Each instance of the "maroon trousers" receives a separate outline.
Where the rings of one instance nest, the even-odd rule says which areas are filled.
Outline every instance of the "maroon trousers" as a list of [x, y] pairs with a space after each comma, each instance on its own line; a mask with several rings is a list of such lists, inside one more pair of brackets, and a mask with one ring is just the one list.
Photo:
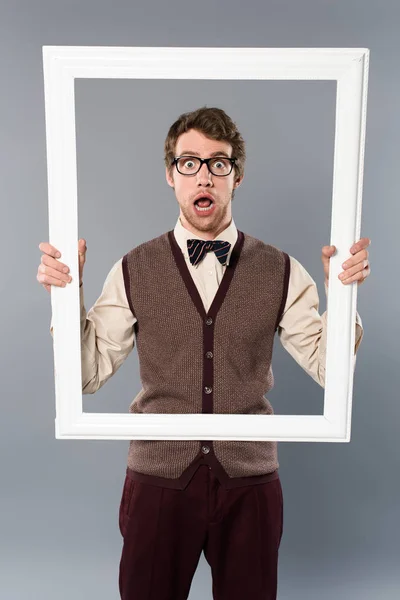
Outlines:
[[126, 474], [119, 513], [119, 527], [124, 540], [119, 572], [119, 587], [122, 600], [186, 600], [202, 551], [211, 568], [212, 578], [212, 591], [214, 600], [276, 600], [277, 592], [278, 551], [282, 535], [283, 523], [283, 499], [280, 478], [262, 484], [258, 484], [224, 490], [208, 465], [201, 465], [185, 490], [170, 489], [132, 480]]

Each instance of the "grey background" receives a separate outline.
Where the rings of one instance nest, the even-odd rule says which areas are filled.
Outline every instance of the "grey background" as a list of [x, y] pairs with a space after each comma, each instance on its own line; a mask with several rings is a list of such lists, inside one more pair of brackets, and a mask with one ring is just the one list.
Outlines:
[[[400, 10], [394, 1], [201, 2], [76, 2], [3, 0], [0, 4], [0, 72], [2, 76], [0, 158], [3, 275], [1, 279], [1, 400], [0, 593], [5, 599], [118, 599], [118, 570], [122, 541], [118, 528], [118, 512], [129, 442], [55, 440], [53, 352], [50, 332], [50, 297], [36, 279], [41, 254], [37, 244], [48, 239], [47, 181], [42, 60], [42, 45], [289, 47], [369, 47], [371, 52], [361, 236], [370, 237], [371, 277], [358, 290], [358, 309], [366, 332], [357, 361], [354, 384], [352, 438], [349, 444], [279, 443], [280, 472], [284, 496], [284, 530], [280, 551], [278, 599], [392, 599], [398, 596], [399, 512], [398, 376], [398, 289], [396, 252], [399, 215], [397, 149], [399, 126], [398, 34]], [[88, 249], [84, 278], [86, 309], [97, 299], [110, 266], [132, 247], [173, 227], [179, 212], [175, 196], [165, 181], [161, 150], [168, 128], [180, 113], [204, 105], [222, 107], [236, 121], [246, 141], [248, 156], [245, 178], [233, 202], [233, 216], [239, 229], [284, 249], [303, 263], [318, 285], [321, 313], [325, 308], [321, 247], [329, 243], [335, 88], [333, 82], [279, 82], [83, 81], [76, 84], [79, 197], [79, 236], [87, 239]], [[321, 414], [323, 392], [275, 341], [273, 367], [276, 387], [268, 394], [277, 413]], [[96, 395], [84, 398], [85, 410], [124, 412], [139, 388], [137, 354], [135, 349], [116, 375]], [[190, 600], [212, 598], [210, 569], [202, 555], [192, 584]]]
[[[321, 310], [325, 310], [326, 304], [320, 248], [329, 242], [331, 219], [336, 81], [254, 81], [110, 80], [77, 79], [75, 85], [78, 186], [78, 210], [79, 236], [85, 238], [88, 246], [84, 275], [84, 297], [87, 310], [100, 294], [99, 283], [104, 281], [112, 264], [132, 247], [175, 226], [179, 208], [174, 192], [166, 183], [162, 149], [169, 126], [188, 106], [222, 106], [236, 121], [246, 142], [247, 156], [244, 179], [232, 202], [232, 213], [237, 227], [277, 246], [283, 247], [311, 270], [320, 292]], [[323, 388], [305, 373], [278, 342], [274, 375], [279, 383], [268, 394], [277, 414], [323, 414]], [[84, 410], [90, 412], [124, 412], [141, 388], [138, 357], [135, 350], [123, 364], [117, 377], [113, 377], [94, 395], [83, 395]]]

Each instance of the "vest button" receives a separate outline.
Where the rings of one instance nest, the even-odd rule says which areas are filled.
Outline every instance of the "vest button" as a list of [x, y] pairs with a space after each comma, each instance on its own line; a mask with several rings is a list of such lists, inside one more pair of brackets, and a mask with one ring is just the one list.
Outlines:
[[206, 353], [206, 358], [213, 358], [213, 352], [209, 351], [207, 352]]
[[207, 446], [206, 445], [202, 446], [202, 449], [201, 449], [204, 454], [206, 454], [210, 452], [210, 448]]
[[210, 394], [212, 391], [212, 387], [207, 387], [207, 385], [204, 389], [205, 393]]
[[211, 325], [213, 323], [213, 319], [210, 317], [208, 317], [205, 322], [206, 322], [207, 325]]

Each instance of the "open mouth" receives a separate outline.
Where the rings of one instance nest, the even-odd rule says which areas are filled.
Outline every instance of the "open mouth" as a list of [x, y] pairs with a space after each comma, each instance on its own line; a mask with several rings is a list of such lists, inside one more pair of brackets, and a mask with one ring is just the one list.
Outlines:
[[214, 202], [208, 198], [200, 198], [194, 202], [195, 211], [201, 214], [207, 214], [211, 212], [213, 210], [214, 206]]

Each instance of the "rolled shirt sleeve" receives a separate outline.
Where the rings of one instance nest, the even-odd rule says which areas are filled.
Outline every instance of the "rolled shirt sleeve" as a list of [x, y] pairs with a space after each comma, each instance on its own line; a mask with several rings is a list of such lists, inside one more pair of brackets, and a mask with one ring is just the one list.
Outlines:
[[[325, 290], [327, 298], [327, 310], [320, 316], [319, 311], [319, 299], [317, 287], [315, 281], [298, 260], [290, 255], [290, 263], [291, 269], [287, 300], [281, 320], [278, 326], [278, 336], [283, 346], [303, 369], [321, 386], [325, 387], [325, 376], [327, 333], [328, 287], [325, 283]], [[362, 321], [357, 311], [355, 326], [355, 342], [354, 357], [359, 347], [363, 334]]]
[[[119, 368], [132, 350], [135, 344], [134, 324], [136, 320], [127, 301], [123, 278], [121, 257], [113, 266], [107, 276], [101, 294], [94, 304], [86, 314], [83, 285], [79, 289], [80, 299], [81, 353], [82, 379], [82, 394], [92, 394], [102, 387], [106, 382]], [[53, 329], [52, 324], [49, 331], [53, 336]]]

